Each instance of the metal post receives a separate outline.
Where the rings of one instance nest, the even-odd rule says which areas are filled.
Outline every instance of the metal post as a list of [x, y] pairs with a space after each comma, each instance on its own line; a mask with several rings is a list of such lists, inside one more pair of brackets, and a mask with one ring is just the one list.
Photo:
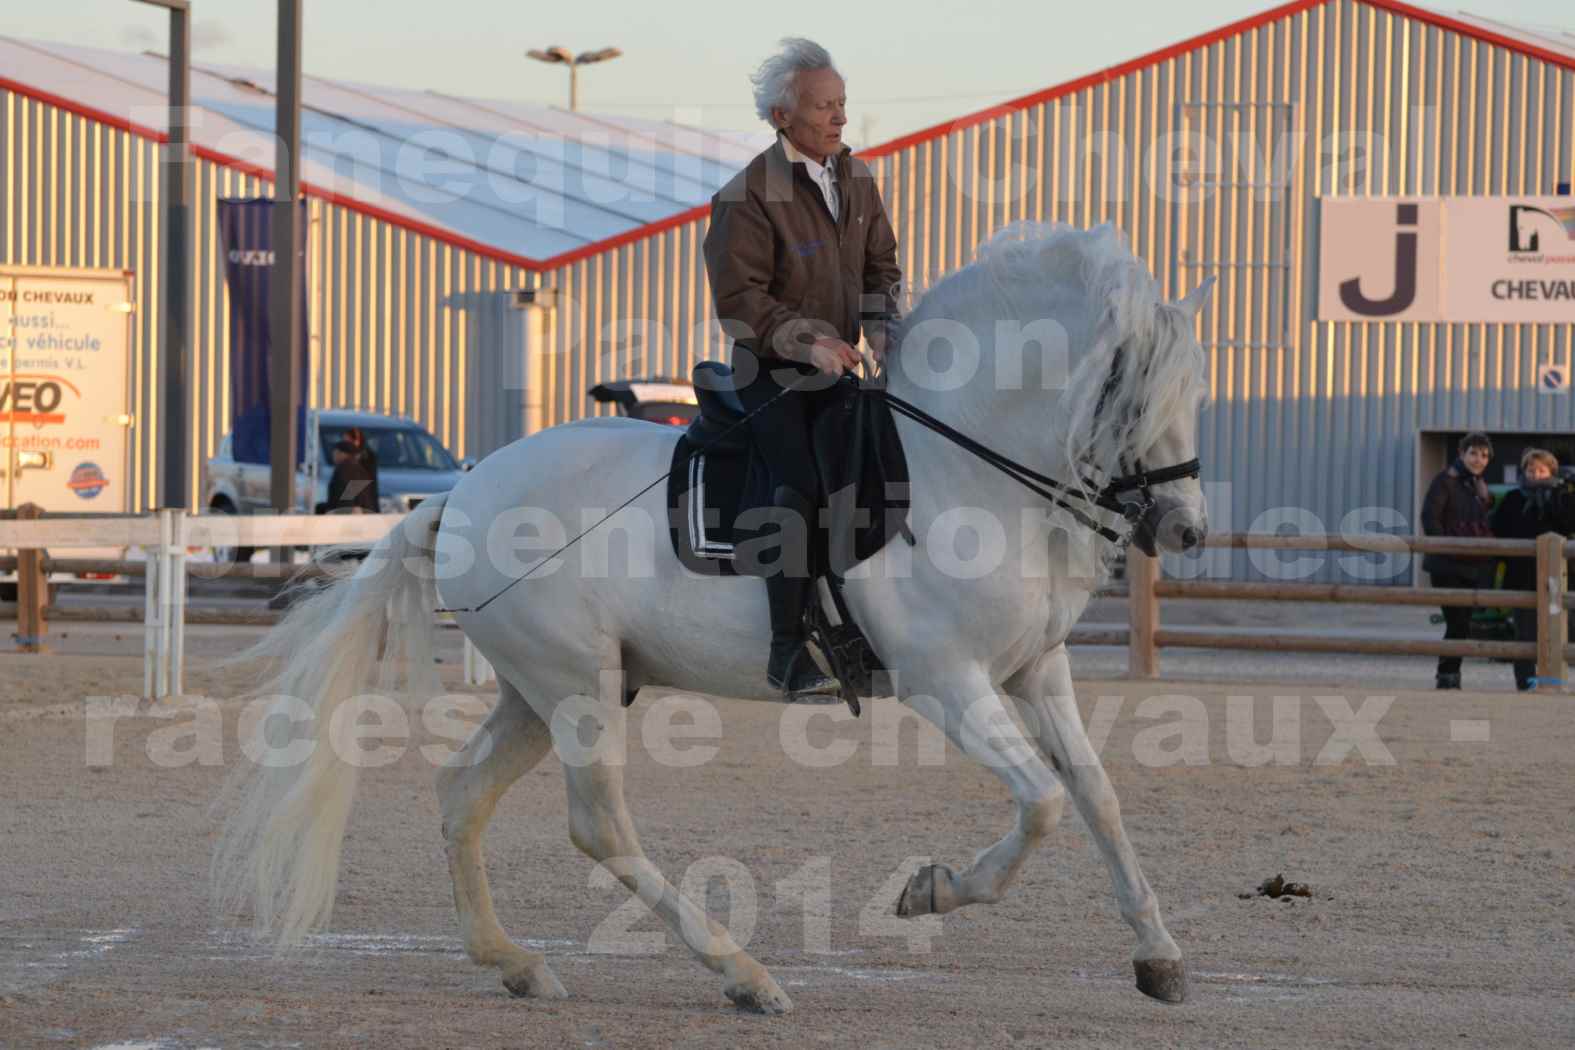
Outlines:
[[301, 290], [302, 243], [298, 216], [302, 73], [302, 0], [278, 0], [278, 30], [276, 131], [277, 143], [272, 230], [275, 255], [270, 295], [271, 475], [271, 503], [277, 513], [288, 513], [295, 503], [296, 414], [300, 399], [299, 381], [300, 333], [303, 304]]
[[578, 62], [569, 62], [570, 86], [570, 112], [577, 112], [578, 108], [577, 75]]
[[190, 13], [185, 4], [169, 8], [170, 31], [168, 140], [164, 157], [163, 188], [165, 204], [162, 317], [164, 340], [159, 359], [161, 410], [160, 428], [161, 462], [160, 506], [186, 508], [189, 502], [190, 416], [188, 409], [191, 306], [192, 241], [191, 230], [192, 159], [190, 145]]

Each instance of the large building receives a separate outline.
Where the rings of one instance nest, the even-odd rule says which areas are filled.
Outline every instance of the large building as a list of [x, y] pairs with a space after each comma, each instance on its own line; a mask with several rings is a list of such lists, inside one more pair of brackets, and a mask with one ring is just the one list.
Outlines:
[[[896, 226], [904, 271], [921, 282], [969, 260], [978, 241], [1017, 219], [1118, 224], [1173, 297], [1212, 273], [1221, 283], [1201, 323], [1212, 391], [1201, 446], [1215, 527], [1333, 529], [1356, 522], [1409, 532], [1419, 489], [1458, 433], [1479, 428], [1500, 435], [1506, 452], [1532, 440], [1575, 453], [1569, 384], [1575, 303], [1521, 301], [1574, 288], [1575, 216], [1545, 199], [1568, 193], [1575, 136], [1575, 38], [1380, 0], [1299, 0], [1140, 58], [867, 151]], [[574, 117], [558, 112], [313, 80], [307, 95], [316, 402], [402, 412], [425, 422], [459, 454], [481, 454], [528, 428], [594, 412], [584, 393], [595, 381], [627, 374], [684, 374], [695, 360], [721, 353], [700, 256], [709, 195], [760, 143], [665, 126]], [[155, 374], [161, 61], [0, 40], [0, 263], [130, 267], [142, 277], [138, 375]], [[197, 71], [196, 97], [214, 123], [199, 135], [194, 474], [224, 428], [225, 291], [214, 254], [213, 201], [263, 191], [267, 153], [240, 149], [272, 121], [268, 82], [253, 73]], [[1466, 250], [1466, 230], [1489, 206], [1555, 225], [1485, 242], [1476, 255], [1529, 264], [1478, 312], [1449, 258]], [[416, 190], [389, 177], [414, 129], [452, 132], [446, 145], [417, 163]], [[147, 493], [157, 433], [142, 434], [142, 493]], [[523, 288], [552, 290], [525, 312], [511, 308]], [[142, 419], [155, 419], [156, 391], [143, 386]], [[424, 191], [450, 182], [465, 190], [457, 200]], [[1261, 571], [1240, 556], [1228, 563], [1238, 575]], [[311, 145], [314, 120], [328, 145]]]

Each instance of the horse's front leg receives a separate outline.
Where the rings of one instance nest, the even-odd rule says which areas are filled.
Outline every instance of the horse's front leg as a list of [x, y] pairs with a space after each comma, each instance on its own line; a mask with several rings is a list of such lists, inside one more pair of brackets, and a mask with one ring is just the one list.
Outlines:
[[1031, 850], [1059, 823], [1066, 792], [1011, 718], [983, 671], [944, 680], [932, 680], [922, 692], [910, 692], [906, 703], [942, 728], [955, 746], [993, 771], [1006, 785], [1016, 804], [1016, 824], [1004, 837], [977, 855], [967, 869], [957, 874], [944, 865], [927, 865], [910, 878], [897, 904], [897, 914], [906, 917], [945, 913], [970, 903], [993, 903], [1002, 897]]
[[1186, 994], [1186, 978], [1181, 952], [1164, 926], [1157, 897], [1145, 878], [1122, 824], [1119, 802], [1097, 754], [1088, 739], [1075, 700], [1068, 657], [1064, 646], [1056, 646], [1009, 681], [1006, 689], [1019, 702], [1024, 718], [1043, 750], [1061, 776], [1110, 869], [1121, 914], [1139, 937], [1134, 959], [1138, 989], [1163, 1001], [1181, 1002]]

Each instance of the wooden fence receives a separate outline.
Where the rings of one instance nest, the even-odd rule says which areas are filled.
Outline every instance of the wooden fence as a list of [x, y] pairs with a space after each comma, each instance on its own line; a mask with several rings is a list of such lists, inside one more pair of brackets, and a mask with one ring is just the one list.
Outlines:
[[[1148, 679], [1159, 674], [1159, 649], [1169, 647], [1375, 654], [1430, 655], [1536, 660], [1538, 690], [1562, 690], [1568, 661], [1575, 653], [1568, 645], [1566, 559], [1575, 554], [1575, 544], [1552, 532], [1533, 541], [1368, 534], [1356, 536], [1311, 535], [1291, 536], [1240, 533], [1209, 536], [1206, 547], [1392, 554], [1440, 554], [1489, 558], [1536, 557], [1537, 592], [1405, 587], [1371, 584], [1321, 584], [1162, 579], [1158, 561], [1133, 550], [1128, 553], [1127, 574], [1130, 609], [1129, 674]], [[1175, 598], [1509, 608], [1537, 610], [1537, 641], [1438, 640], [1392, 637], [1357, 638], [1235, 631], [1163, 628], [1160, 611], [1161, 598]]]
[[[1128, 627], [1075, 627], [1069, 640], [1073, 644], [1127, 646], [1129, 674], [1148, 679], [1159, 674], [1159, 650], [1168, 647], [1536, 659], [1538, 689], [1560, 689], [1575, 649], [1568, 646], [1566, 559], [1575, 555], [1575, 544], [1552, 532], [1532, 541], [1360, 534], [1355, 536], [1236, 534], [1210, 535], [1206, 547], [1411, 555], [1432, 553], [1494, 558], [1536, 557], [1537, 592], [1400, 587], [1386, 585], [1163, 579], [1158, 561], [1132, 549], [1127, 560]], [[21, 651], [44, 651], [49, 621], [142, 620], [145, 634], [145, 695], [159, 697], [180, 693], [184, 662], [184, 628], [187, 623], [260, 625], [274, 622], [280, 614], [266, 609], [194, 610], [186, 608], [189, 580], [228, 579], [283, 580], [322, 573], [311, 564], [222, 564], [189, 560], [188, 549], [219, 546], [284, 547], [375, 542], [403, 519], [403, 515], [275, 515], [243, 517], [162, 511], [140, 516], [45, 515], [30, 504], [0, 517], [0, 549], [17, 552], [0, 558], [0, 573], [18, 573], [17, 643]], [[1163, 627], [1160, 602], [1167, 598], [1486, 607], [1537, 610], [1538, 641], [1438, 640], [1392, 637], [1362, 638]], [[88, 573], [143, 577], [144, 603], [140, 614], [123, 606], [50, 605], [48, 579], [52, 573]], [[145, 559], [64, 558], [49, 551], [107, 547], [141, 549]], [[467, 679], [484, 681], [490, 669], [466, 646]]]

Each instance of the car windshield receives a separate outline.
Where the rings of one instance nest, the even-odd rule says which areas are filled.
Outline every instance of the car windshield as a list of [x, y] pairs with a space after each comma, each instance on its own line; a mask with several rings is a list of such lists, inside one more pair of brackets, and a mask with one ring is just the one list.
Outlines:
[[[362, 426], [362, 430], [376, 457], [379, 468], [387, 468], [450, 471], [459, 470], [458, 465], [453, 458], [433, 436], [421, 430], [408, 427], [380, 427]], [[323, 465], [332, 468], [332, 447], [343, 438], [349, 427], [325, 424], [320, 429]]]

